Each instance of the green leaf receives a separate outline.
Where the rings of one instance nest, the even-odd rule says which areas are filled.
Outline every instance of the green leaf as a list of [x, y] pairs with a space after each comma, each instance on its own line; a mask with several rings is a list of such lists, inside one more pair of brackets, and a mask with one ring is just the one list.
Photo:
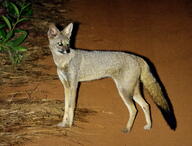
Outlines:
[[17, 30], [14, 31], [15, 33], [19, 33], [19, 36], [16, 38], [7, 42], [7, 45], [13, 47], [20, 45], [26, 38], [28, 34], [26, 31], [17, 29]]
[[26, 12], [24, 15], [29, 17], [32, 16], [33, 12], [33, 10], [31, 9], [27, 11]]
[[3, 19], [7, 25], [9, 29], [10, 31], [12, 27], [10, 22], [8, 18], [4, 16], [2, 16]]
[[25, 21], [30, 20], [27, 18], [22, 18], [18, 20], [17, 23], [17, 24], [22, 22]]
[[13, 35], [13, 31], [9, 31], [6, 36], [6, 41], [10, 39]]
[[0, 40], [5, 40], [6, 38], [6, 32], [2, 29], [0, 29]]
[[13, 17], [11, 13], [10, 15], [8, 15], [6, 16], [9, 21], [12, 25], [13, 26], [16, 20], [14, 16]]
[[28, 4], [25, 4], [21, 6], [21, 10], [20, 14], [22, 14], [22, 16], [31, 16], [32, 14], [32, 12], [31, 3], [26, 3]]
[[13, 8], [15, 12], [16, 16], [19, 16], [20, 14], [19, 10], [15, 4], [11, 2], [10, 3], [10, 4]]
[[11, 48], [15, 51], [22, 52], [24, 52], [28, 49], [26, 47], [20, 46], [15, 46]]
[[21, 9], [24, 10], [32, 4], [30, 3], [25, 3], [27, 4], [23, 5]]
[[0, 29], [4, 28], [5, 26], [5, 24], [0, 24]]
[[0, 51], [3, 51], [5, 49], [2, 47], [0, 47]]

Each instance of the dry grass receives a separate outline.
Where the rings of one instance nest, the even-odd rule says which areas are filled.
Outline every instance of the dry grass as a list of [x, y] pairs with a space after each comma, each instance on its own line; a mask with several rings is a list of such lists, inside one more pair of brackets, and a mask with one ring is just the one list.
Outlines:
[[[34, 14], [31, 22], [30, 22], [24, 26], [29, 31], [29, 35], [27, 39], [24, 44], [24, 46], [28, 47], [28, 51], [24, 55], [24, 59], [22, 64], [17, 66], [13, 69], [6, 55], [1, 53], [0, 54], [0, 88], [4, 88], [6, 86], [24, 86], [25, 84], [29, 84], [33, 82], [41, 82], [41, 81], [58, 79], [57, 75], [46, 72], [50, 67], [46, 65], [42, 65], [37, 63], [38, 60], [50, 55], [50, 51], [48, 47], [47, 32], [48, 28], [47, 27], [49, 22], [54, 22], [60, 24], [65, 24], [70, 20], [66, 20], [66, 14], [68, 10], [64, 8], [68, 0], [56, 0], [49, 2], [45, 0], [40, 1], [33, 1], [33, 8]], [[61, 121], [63, 113], [63, 101], [53, 100], [35, 100], [29, 97], [31, 95], [26, 95], [30, 98], [21, 100], [11, 101], [0, 101], [0, 145], [13, 145], [22, 143], [27, 140], [29, 140], [42, 135], [49, 135], [66, 136], [69, 132], [65, 129], [55, 127], [54, 125], [60, 121]], [[77, 109], [75, 120], [86, 121], [83, 117], [90, 113], [95, 113], [86, 109]], [[13, 93], [13, 98], [17, 93]]]
[[[5, 101], [0, 101], [0, 145], [13, 145], [20, 144], [26, 141], [26, 140], [30, 140], [38, 137], [44, 135], [67, 136], [69, 132], [65, 129], [63, 128], [59, 128], [55, 126], [57, 123], [61, 121], [63, 113], [63, 102], [58, 100], [51, 100], [43, 99], [39, 100], [19, 99], [21, 100], [11, 101], [13, 102]], [[89, 114], [94, 114], [95, 112], [96, 111], [91, 111], [87, 109], [77, 109], [76, 111], [75, 118], [76, 122], [78, 120], [82, 122], [86, 122], [85, 117]]]

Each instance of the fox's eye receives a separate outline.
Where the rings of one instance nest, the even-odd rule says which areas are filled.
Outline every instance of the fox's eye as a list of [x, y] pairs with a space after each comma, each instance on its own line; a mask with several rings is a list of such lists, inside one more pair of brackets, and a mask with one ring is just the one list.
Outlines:
[[64, 42], [67, 46], [69, 45], [69, 41], [68, 40]]
[[63, 43], [61, 42], [56, 43], [60, 46], [63, 46]]

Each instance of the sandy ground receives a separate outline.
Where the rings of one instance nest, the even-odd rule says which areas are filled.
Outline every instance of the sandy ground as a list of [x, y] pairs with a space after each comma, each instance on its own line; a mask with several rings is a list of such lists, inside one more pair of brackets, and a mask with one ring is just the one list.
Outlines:
[[[161, 80], [166, 88], [175, 110], [178, 126], [176, 131], [172, 131], [165, 122], [160, 112], [146, 93], [146, 100], [150, 103], [152, 112], [153, 128], [149, 131], [142, 130], [145, 123], [143, 112], [137, 105], [139, 111], [133, 128], [130, 134], [122, 134], [121, 130], [126, 124], [128, 116], [128, 112], [120, 97], [114, 84], [111, 79], [105, 79], [97, 81], [82, 83], [80, 87], [78, 102], [78, 107], [91, 109], [97, 111], [96, 114], [87, 116], [87, 122], [75, 122], [75, 126], [70, 129], [70, 133], [68, 137], [61, 137], [51, 136], [43, 137], [24, 144], [28, 146], [47, 145], [62, 145], [66, 146], [70, 145], [74, 146], [78, 145], [93, 146], [137, 146], [141, 145], [152, 146], [188, 146], [192, 145], [192, 119], [191, 106], [192, 100], [190, 92], [192, 79], [190, 75], [192, 75], [192, 51], [191, 47], [192, 41], [192, 32], [191, 28], [192, 24], [192, 4], [189, 0], [177, 1], [169, 0], [171, 1], [161, 0], [163, 1], [141, 0], [139, 1], [127, 0], [71, 0], [68, 5], [71, 10], [69, 14], [70, 18], [80, 23], [77, 34], [75, 43], [75, 47], [79, 48], [103, 50], [124, 50], [136, 53], [144, 56], [150, 59], [155, 65]], [[39, 83], [39, 90], [43, 91], [42, 96], [59, 99], [63, 99], [63, 89], [59, 80]], [[39, 62], [51, 65], [50, 72], [57, 73], [51, 56]], [[25, 87], [30, 88], [36, 84]], [[21, 90], [18, 88], [12, 90]]]

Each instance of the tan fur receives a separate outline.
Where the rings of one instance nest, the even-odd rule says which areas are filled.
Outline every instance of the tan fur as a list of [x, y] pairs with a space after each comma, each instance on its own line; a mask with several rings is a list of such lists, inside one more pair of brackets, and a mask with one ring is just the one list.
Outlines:
[[153, 101], [160, 107], [167, 111], [169, 111], [169, 106], [162, 92], [161, 88], [159, 84], [153, 76], [147, 63], [142, 59], [140, 59], [141, 69], [142, 67], [141, 78], [142, 83], [143, 81], [144, 86], [149, 92], [152, 97]]

